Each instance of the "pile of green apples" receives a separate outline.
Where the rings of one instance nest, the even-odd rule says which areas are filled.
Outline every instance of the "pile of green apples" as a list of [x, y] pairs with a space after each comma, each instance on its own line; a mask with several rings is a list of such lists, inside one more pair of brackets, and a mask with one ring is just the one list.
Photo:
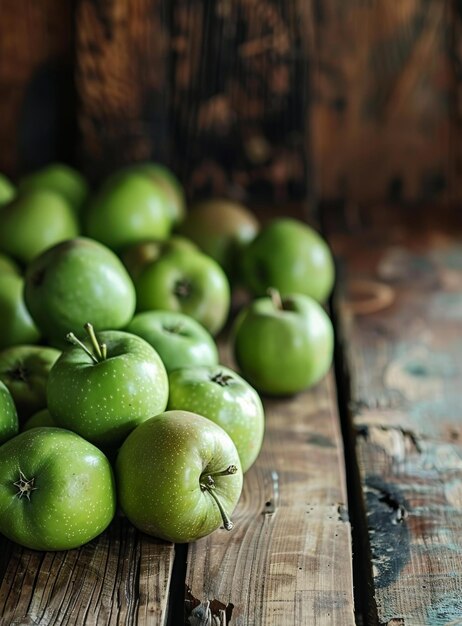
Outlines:
[[[119, 509], [139, 530], [168, 541], [191, 542], [221, 527], [232, 529], [231, 516], [240, 497], [245, 472], [253, 465], [261, 449], [266, 421], [260, 394], [288, 396], [313, 386], [327, 373], [332, 361], [334, 331], [323, 306], [334, 283], [334, 265], [330, 250], [320, 235], [301, 221], [281, 216], [261, 224], [247, 208], [230, 200], [211, 199], [186, 208], [184, 192], [178, 179], [164, 165], [142, 162], [115, 172], [94, 192], [81, 174], [69, 166], [54, 163], [20, 180], [16, 187], [0, 174], [0, 533], [23, 546], [40, 550], [73, 549], [93, 539], [107, 527]], [[215, 337], [226, 327], [235, 370], [221, 364]], [[246, 294], [238, 308], [233, 294]]]

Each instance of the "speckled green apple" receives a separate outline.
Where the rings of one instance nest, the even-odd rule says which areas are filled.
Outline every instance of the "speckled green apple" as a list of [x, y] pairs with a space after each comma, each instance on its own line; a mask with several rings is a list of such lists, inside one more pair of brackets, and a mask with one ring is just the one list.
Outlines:
[[225, 199], [213, 198], [196, 203], [191, 206], [183, 222], [179, 228], [179, 232], [196, 243], [202, 251], [216, 260], [225, 270], [228, 276], [235, 278], [237, 265], [236, 261], [240, 254], [241, 248], [254, 239], [259, 230], [260, 226], [258, 221], [254, 214], [241, 204]]
[[184, 237], [178, 235], [174, 235], [165, 241], [148, 240], [131, 245], [126, 248], [120, 253], [120, 257], [130, 275], [134, 278], [140, 274], [144, 267], [158, 259], [169, 251], [177, 250], [181, 250], [193, 252], [198, 252], [199, 248], [191, 241]]
[[228, 280], [222, 268], [211, 258], [201, 253], [176, 249], [168, 251], [157, 260], [147, 265], [135, 280], [135, 284], [137, 296], [137, 306], [139, 311], [156, 310], [166, 310], [182, 312], [192, 317], [208, 330], [212, 335], [216, 335], [224, 326], [229, 312], [230, 302], [230, 288]]
[[218, 351], [214, 339], [207, 330], [191, 317], [179, 312], [167, 311], [147, 311], [136, 315], [127, 327], [127, 331], [143, 338], [154, 347], [159, 354], [168, 372], [184, 367], [218, 365]]
[[40, 334], [25, 305], [23, 296], [24, 280], [21, 276], [10, 272], [0, 273], [0, 349], [19, 344], [33, 344], [39, 341]]
[[58, 425], [76, 432], [95, 444], [108, 447], [117, 447], [138, 424], [165, 409], [168, 397], [168, 377], [164, 366], [157, 352], [142, 338], [122, 331], [107, 331], [99, 333], [97, 338], [90, 325], [86, 325], [90, 337], [83, 343], [71, 334], [69, 338], [76, 345], [70, 345], [62, 354], [50, 372], [47, 389], [48, 409]]
[[46, 387], [48, 376], [52, 366], [60, 355], [60, 351], [47, 346], [21, 345], [4, 349], [0, 353], [0, 379], [8, 388], [14, 400], [21, 424], [34, 413], [46, 407]]
[[255, 461], [261, 449], [263, 440], [265, 421], [263, 405], [257, 392], [239, 374], [224, 366], [219, 365], [212, 367], [191, 367], [171, 372], [169, 376], [169, 399], [167, 408], [173, 410], [185, 410], [203, 415], [222, 427], [232, 439], [238, 451], [243, 472], [247, 471]]
[[222, 428], [203, 416], [183, 411], [167, 411], [148, 420], [139, 426], [130, 434], [121, 447], [116, 462], [116, 473], [119, 503], [126, 516], [137, 528], [150, 535], [178, 543], [184, 543], [194, 541], [215, 531], [222, 524], [229, 531], [233, 525], [230, 518], [240, 497], [243, 479], [238, 453], [232, 440]]
[[129, 245], [150, 238], [160, 240], [164, 240], [168, 238], [171, 228], [171, 224], [167, 208], [168, 200], [161, 186], [141, 175], [130, 172], [122, 172], [114, 175], [107, 180], [91, 201], [86, 212], [84, 221], [87, 235], [103, 243], [114, 250], [120, 250]]
[[20, 192], [27, 190], [46, 189], [59, 194], [67, 201], [77, 214], [80, 213], [89, 193], [89, 186], [83, 175], [75, 169], [63, 163], [52, 163], [22, 178], [19, 183], [19, 188]]
[[21, 431], [31, 430], [32, 428], [41, 427], [57, 427], [56, 422], [51, 415], [48, 409], [43, 409], [33, 414], [30, 418], [29, 417], [26, 421], [22, 426]]
[[28, 263], [43, 251], [57, 243], [77, 236], [79, 229], [76, 218], [70, 206], [64, 198], [52, 191], [37, 189], [33, 189], [19, 194], [9, 203], [0, 208], [1, 227], [0, 232], [0, 251], [9, 255], [24, 264]]
[[100, 450], [76, 434], [59, 428], [36, 428], [16, 436], [1, 447], [0, 462], [0, 532], [7, 537], [25, 547], [37, 550], [64, 550], [76, 548], [95, 538], [109, 525], [115, 513], [116, 505], [115, 485], [110, 462]]
[[0, 277], [6, 273], [10, 273], [20, 275], [21, 272], [16, 262], [8, 256], [0, 253]]
[[19, 428], [19, 422], [15, 404], [10, 392], [3, 382], [0, 381], [0, 444], [2, 444], [13, 437], [18, 434]]
[[297, 293], [308, 295], [320, 302], [324, 302], [331, 292], [334, 281], [334, 264], [331, 252], [325, 240], [313, 229], [303, 222], [290, 218], [278, 218], [268, 222], [248, 246], [243, 248], [240, 269], [243, 280], [252, 293], [257, 296], [265, 295], [269, 286], [278, 289], [282, 294]]
[[115, 254], [102, 244], [87, 238], [75, 238], [54, 246], [35, 259], [27, 268], [24, 294], [26, 305], [37, 326], [50, 343], [62, 347], [66, 344], [65, 338], [68, 332], [81, 333], [85, 323], [90, 319], [97, 330], [123, 328], [131, 319], [135, 309], [135, 291], [133, 283], [124, 266]]
[[279, 299], [275, 292], [272, 297], [259, 298], [242, 310], [234, 324], [231, 341], [235, 359], [244, 377], [259, 391], [272, 395], [287, 395], [296, 393], [308, 388], [318, 382], [326, 373], [331, 365], [333, 353], [333, 329], [331, 321], [322, 307], [315, 300], [303, 294], [291, 294]]
[[130, 172], [133, 172], [144, 176], [162, 188], [167, 200], [166, 208], [171, 224], [175, 225], [179, 223], [183, 220], [186, 210], [186, 204], [184, 190], [180, 182], [170, 169], [160, 163], [150, 162], [142, 162], [133, 165], [128, 168]]
[[11, 182], [4, 174], [0, 173], [0, 206], [9, 202], [13, 199], [16, 193], [16, 190], [14, 186]]

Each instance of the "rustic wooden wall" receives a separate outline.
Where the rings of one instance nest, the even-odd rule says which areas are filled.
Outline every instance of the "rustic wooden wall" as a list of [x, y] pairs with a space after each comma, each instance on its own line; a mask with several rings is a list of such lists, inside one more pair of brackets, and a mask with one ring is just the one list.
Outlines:
[[75, 141], [75, 97], [73, 89], [73, 21], [70, 0], [0, 0], [0, 170], [12, 176], [57, 158], [72, 159], [73, 145]]
[[381, 200], [397, 200], [446, 199], [456, 192], [454, 152], [460, 136], [454, 114], [453, 105], [455, 93], [454, 51], [457, 20], [457, 9], [462, 3], [451, 0], [348, 0], [323, 0], [316, 5], [315, 99], [312, 113], [313, 149], [316, 156], [319, 190], [322, 197], [345, 197], [359, 203]]
[[[0, 168], [12, 173], [35, 164], [29, 145], [37, 136], [23, 120], [24, 106], [39, 68], [58, 62], [65, 67], [74, 49], [80, 139], [79, 163], [95, 180], [123, 163], [151, 157], [170, 164], [180, 174], [191, 194], [224, 193], [243, 198], [273, 198], [279, 202], [315, 191], [323, 199], [342, 199], [361, 204], [386, 200], [412, 202], [431, 199], [442, 203], [462, 196], [457, 179], [462, 166], [460, 149], [462, 54], [461, 3], [457, 0], [237, 0], [75, 0], [75, 39], [72, 43], [71, 1], [0, 0], [0, 94]], [[58, 113], [40, 129], [44, 161], [50, 153], [59, 154], [63, 146], [56, 147], [57, 124], [64, 124]], [[45, 90], [57, 109], [64, 100], [58, 79]]]
[[221, 0], [217, 2], [181, 0], [174, 6], [172, 32], [174, 50], [172, 103], [174, 140], [177, 147], [175, 163], [183, 178], [188, 180], [191, 193], [229, 193], [279, 199], [305, 194], [307, 154], [306, 116], [309, 98], [309, 60], [303, 44], [303, 24], [296, 3], [283, 0]]
[[100, 178], [120, 165], [153, 157], [166, 163], [169, 155], [170, 126], [169, 113], [170, 95], [169, 80], [171, 40], [169, 35], [166, 15], [168, 0], [81, 0], [77, 3], [76, 20], [76, 81], [79, 98], [78, 120], [83, 141], [80, 154], [83, 169], [91, 178]]

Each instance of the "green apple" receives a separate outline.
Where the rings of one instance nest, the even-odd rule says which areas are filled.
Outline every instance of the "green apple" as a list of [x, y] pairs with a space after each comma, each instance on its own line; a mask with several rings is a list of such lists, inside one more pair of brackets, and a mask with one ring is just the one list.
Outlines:
[[19, 184], [19, 190], [21, 193], [26, 190], [50, 190], [62, 196], [74, 210], [79, 215], [89, 193], [89, 188], [87, 182], [81, 173], [75, 169], [63, 163], [52, 163], [22, 178]]
[[141, 337], [154, 347], [159, 354], [168, 372], [185, 367], [218, 364], [218, 351], [214, 340], [208, 331], [192, 318], [179, 312], [157, 310], [159, 311], [147, 311], [136, 315], [125, 330]]
[[11, 439], [0, 448], [0, 532], [11, 540], [25, 547], [37, 550], [64, 550], [76, 548], [97, 536], [108, 526], [115, 514], [116, 502], [114, 479], [110, 463], [100, 450], [73, 432], [57, 428], [34, 428]]
[[112, 447], [120, 445], [127, 435], [141, 422], [163, 411], [166, 407], [168, 396], [168, 377], [164, 366], [157, 352], [142, 338], [122, 331], [108, 331], [99, 333], [97, 338], [91, 325], [86, 324], [89, 339], [84, 343], [71, 334], [68, 339], [75, 344], [64, 351], [51, 370], [48, 380], [47, 393], [48, 408], [53, 418], [59, 426], [72, 430], [97, 445]]
[[0, 208], [0, 220], [2, 226], [0, 230], [0, 250], [25, 264], [29, 263], [36, 256], [51, 246], [64, 240], [77, 236], [78, 232], [78, 226], [75, 215], [66, 200], [54, 192], [43, 190], [29, 190], [16, 196], [14, 200]]
[[318, 233], [305, 223], [291, 218], [277, 218], [267, 223], [249, 245], [243, 248], [240, 269], [242, 277], [250, 291], [257, 296], [265, 295], [269, 286], [278, 290], [283, 294], [298, 293], [309, 295], [319, 302], [324, 302], [330, 294], [334, 283], [334, 262], [328, 245]]
[[50, 347], [29, 345], [6, 348], [0, 352], [0, 379], [6, 385], [12, 396], [15, 403], [20, 421], [23, 422], [34, 413], [46, 407], [46, 387], [48, 375], [52, 366], [59, 356], [60, 352]]
[[6, 273], [11, 273], [16, 275], [20, 275], [20, 270], [18, 266], [15, 261], [8, 256], [0, 253], [0, 276], [2, 276]]
[[48, 409], [43, 409], [33, 414], [30, 418], [28, 418], [22, 426], [22, 432], [38, 427], [58, 427], [56, 422], [51, 415]]
[[247, 471], [255, 461], [261, 449], [263, 440], [265, 421], [263, 405], [257, 392], [242, 378], [235, 372], [228, 368], [221, 365], [210, 367], [190, 367], [174, 371], [169, 374], [169, 399], [167, 407], [172, 410], [187, 410], [204, 416], [221, 426], [228, 434], [236, 446], [240, 459], [243, 472]]
[[162, 188], [167, 199], [166, 209], [172, 226], [179, 223], [183, 220], [186, 210], [186, 206], [184, 190], [180, 182], [170, 169], [161, 164], [152, 162], [142, 162], [130, 166], [128, 170], [145, 176], [156, 184]]
[[129, 273], [133, 278], [137, 277], [145, 266], [158, 259], [166, 253], [173, 250], [183, 250], [193, 252], [199, 252], [198, 247], [191, 241], [186, 238], [177, 235], [171, 237], [166, 241], [149, 240], [137, 243], [129, 246], [120, 252], [120, 257]]
[[0, 327], [2, 330], [0, 334], [0, 349], [19, 344], [32, 344], [38, 342], [40, 335], [25, 305], [23, 297], [24, 280], [21, 276], [11, 273], [0, 273]]
[[168, 201], [161, 186], [139, 174], [128, 172], [118, 172], [107, 180], [89, 204], [85, 217], [86, 233], [91, 237], [103, 243], [114, 250], [120, 250], [129, 245], [148, 239], [164, 240], [168, 238], [171, 230], [171, 224], [167, 208]]
[[168, 541], [183, 543], [194, 541], [214, 531], [223, 523], [227, 531], [233, 527], [230, 517], [241, 494], [243, 477], [237, 450], [231, 439], [221, 427], [202, 416], [184, 411], [166, 411], [144, 422], [129, 435], [121, 447], [116, 462], [116, 474], [120, 507], [133, 525], [145, 533]]
[[65, 338], [68, 332], [80, 333], [88, 319], [92, 319], [94, 325], [97, 330], [123, 328], [131, 319], [135, 309], [135, 292], [133, 283], [122, 263], [114, 253], [102, 244], [87, 238], [75, 238], [52, 247], [36, 258], [27, 269], [25, 283], [25, 302], [37, 326], [50, 343], [61, 347], [66, 345]]
[[0, 173], [0, 206], [9, 202], [13, 199], [16, 194], [15, 188], [8, 178], [3, 174]]
[[232, 347], [236, 361], [243, 375], [256, 389], [267, 394], [278, 395], [294, 394], [310, 387], [319, 381], [326, 373], [330, 367], [333, 355], [333, 329], [331, 321], [322, 307], [313, 299], [303, 294], [290, 294], [279, 299], [273, 291], [273, 297], [259, 298], [242, 310], [235, 322], [232, 335]]
[[157, 260], [145, 266], [135, 281], [137, 297], [137, 307], [139, 311], [156, 310], [166, 310], [182, 312], [192, 317], [206, 328], [212, 335], [216, 335], [225, 324], [230, 309], [230, 288], [228, 280], [223, 270], [213, 259], [199, 252], [191, 252], [177, 249], [168, 251]]
[[236, 260], [240, 254], [242, 246], [247, 244], [254, 239], [260, 228], [258, 220], [246, 207], [230, 200], [215, 198], [196, 203], [190, 208], [183, 222], [179, 228], [179, 232], [197, 244], [202, 251], [216, 260], [225, 270], [228, 275], [234, 277], [236, 272]]
[[0, 444], [2, 444], [13, 437], [18, 434], [19, 428], [19, 422], [16, 407], [14, 401], [10, 392], [4, 383], [0, 381]]

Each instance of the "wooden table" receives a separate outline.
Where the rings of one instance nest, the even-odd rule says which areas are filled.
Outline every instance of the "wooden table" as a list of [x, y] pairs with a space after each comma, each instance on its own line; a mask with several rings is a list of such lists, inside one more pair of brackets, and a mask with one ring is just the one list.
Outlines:
[[[316, 388], [289, 399], [264, 399], [268, 425], [262, 453], [246, 476], [243, 494], [234, 517], [235, 529], [230, 533], [220, 530], [190, 546], [176, 546], [139, 534], [120, 516], [103, 535], [81, 549], [62, 553], [37, 553], [0, 540], [0, 626], [21, 625], [200, 625], [210, 623], [199, 618], [197, 606], [210, 600], [213, 624], [239, 626], [331, 625], [344, 626], [437, 626], [462, 624], [462, 221], [456, 212], [411, 211], [404, 216], [386, 206], [362, 213], [353, 209], [323, 212], [324, 228], [338, 260], [339, 278], [332, 311], [338, 338], [335, 367]], [[228, 361], [226, 337], [222, 339], [223, 360]]]

